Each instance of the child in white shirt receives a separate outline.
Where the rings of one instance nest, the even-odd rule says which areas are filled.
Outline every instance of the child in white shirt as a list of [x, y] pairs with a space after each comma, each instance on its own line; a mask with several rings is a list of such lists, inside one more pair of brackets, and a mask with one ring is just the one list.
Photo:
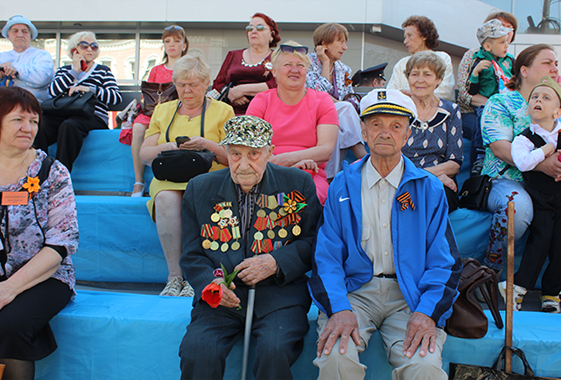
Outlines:
[[[542, 312], [560, 313], [561, 269], [561, 182], [539, 171], [532, 170], [548, 156], [560, 149], [559, 133], [561, 129], [561, 123], [557, 120], [561, 115], [561, 86], [547, 75], [534, 88], [530, 94], [528, 112], [530, 119], [530, 127], [514, 138], [511, 147], [511, 155], [514, 163], [523, 174], [525, 187], [533, 200], [534, 214], [529, 236], [518, 271], [514, 279], [514, 301], [516, 310], [520, 310], [523, 297], [528, 289], [533, 289], [547, 257], [550, 260], [542, 279]], [[499, 284], [499, 288], [504, 297], [505, 282]]]

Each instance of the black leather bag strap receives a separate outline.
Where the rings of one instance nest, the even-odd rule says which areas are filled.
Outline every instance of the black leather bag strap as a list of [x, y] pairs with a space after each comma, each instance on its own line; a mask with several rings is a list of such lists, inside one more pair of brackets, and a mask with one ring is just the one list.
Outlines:
[[[201, 117], [201, 129], [200, 136], [204, 138], [204, 129], [205, 115], [207, 98], [204, 95], [203, 103], [203, 107]], [[169, 135], [169, 130], [173, 122], [178, 110], [182, 103], [179, 101], [175, 111], [169, 124], [166, 131], [166, 142], [170, 142]]]
[[524, 367], [524, 375], [533, 377], [534, 373], [530, 365], [527, 360], [523, 351], [517, 348], [504, 346], [501, 351], [497, 360], [493, 367], [494, 370], [499, 371], [503, 371], [503, 362], [505, 358], [506, 353], [506, 349], [509, 348], [512, 352], [514, 354], [520, 358], [523, 363]]

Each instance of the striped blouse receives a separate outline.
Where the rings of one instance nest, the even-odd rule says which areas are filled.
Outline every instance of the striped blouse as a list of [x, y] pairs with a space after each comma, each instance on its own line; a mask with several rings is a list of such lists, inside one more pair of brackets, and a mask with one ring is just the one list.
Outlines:
[[[87, 76], [84, 72], [78, 73], [69, 65], [60, 67], [55, 74], [54, 79], [49, 88], [50, 95], [54, 97], [62, 93], [67, 91], [76, 84], [87, 86], [96, 94], [97, 100], [94, 114], [108, 124], [108, 105], [117, 105], [123, 100], [114, 77], [109, 67], [95, 63], [91, 69], [91, 73]], [[79, 79], [84, 77], [86, 79]]]

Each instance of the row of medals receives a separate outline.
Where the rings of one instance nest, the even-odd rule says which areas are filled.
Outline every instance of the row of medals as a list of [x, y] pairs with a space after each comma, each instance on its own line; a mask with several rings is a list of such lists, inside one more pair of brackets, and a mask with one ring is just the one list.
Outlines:
[[[202, 244], [204, 249], [210, 249], [214, 251], [218, 250], [219, 247], [222, 252], [226, 252], [230, 246], [225, 242], [221, 245], [216, 241], [210, 241], [209, 239], [205, 239]], [[211, 219], [214, 223], [218, 223], [222, 219], [231, 219], [234, 213], [229, 209], [225, 209], [214, 213], [211, 215]], [[293, 236], [299, 236], [301, 233], [301, 228], [297, 223], [292, 229]], [[278, 236], [283, 239], [287, 237], [289, 232], [283, 227], [278, 232]], [[264, 236], [260, 230], [254, 233], [254, 240], [263, 240]], [[230, 248], [236, 252], [240, 247], [240, 244], [237, 240], [232, 243]], [[260, 208], [257, 212], [257, 216], [263, 218], [267, 216], [266, 210]], [[272, 228], [267, 231], [267, 236], [270, 240], [275, 238], [275, 233]], [[275, 211], [271, 211], [269, 214], [270, 219], [274, 221], [277, 219], [278, 215]], [[287, 211], [282, 206], [278, 213], [283, 217], [287, 215]]]

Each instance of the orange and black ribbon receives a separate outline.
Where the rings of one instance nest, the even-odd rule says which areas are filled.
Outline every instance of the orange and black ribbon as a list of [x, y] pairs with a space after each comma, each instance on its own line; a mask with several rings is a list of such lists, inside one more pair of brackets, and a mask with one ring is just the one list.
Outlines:
[[414, 209], [415, 211], [415, 206], [412, 200], [411, 201], [411, 196], [409, 192], [406, 192], [401, 195], [397, 197], [397, 199], [401, 204], [401, 211], [402, 211], [407, 209], [410, 204], [413, 211]]

